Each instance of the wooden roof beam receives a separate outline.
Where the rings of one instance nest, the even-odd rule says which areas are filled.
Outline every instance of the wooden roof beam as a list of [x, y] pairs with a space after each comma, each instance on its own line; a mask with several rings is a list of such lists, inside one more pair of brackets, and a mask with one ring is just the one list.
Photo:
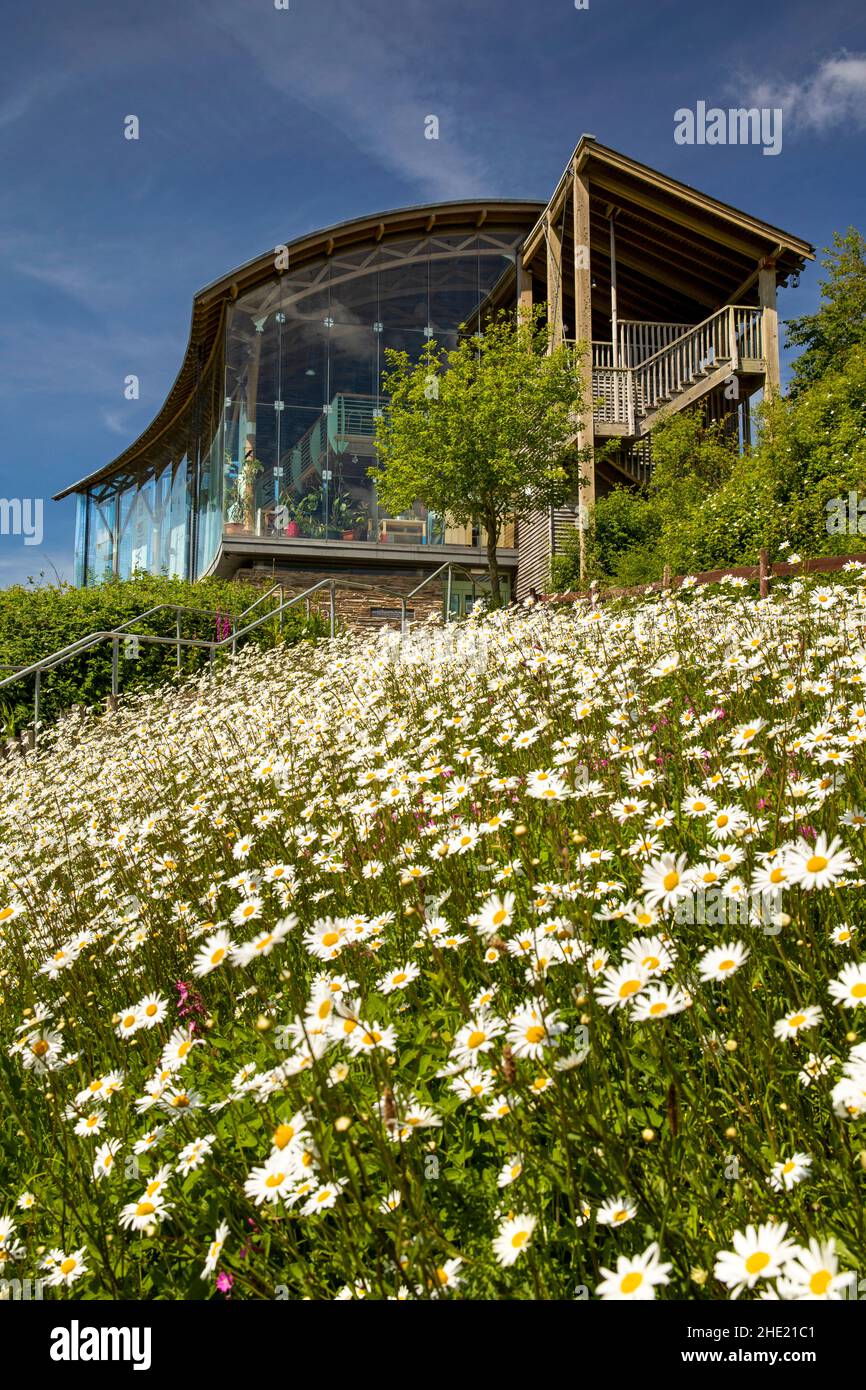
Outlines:
[[609, 176], [635, 180], [677, 203], [685, 203], [709, 216], [720, 220], [737, 229], [766, 247], [780, 240], [786, 252], [799, 259], [814, 259], [814, 248], [807, 242], [717, 199], [597, 142], [593, 141], [592, 146], [584, 152], [592, 162], [593, 183], [600, 185], [601, 180], [596, 171], [610, 171]]
[[[643, 188], [633, 187], [602, 171], [593, 172], [593, 187], [616, 196], [620, 204], [632, 204], [649, 209], [666, 221], [682, 226], [710, 241], [720, 244], [753, 261], [763, 250], [757, 238], [750, 241], [716, 225], [707, 218], [702, 218], [687, 211], [673, 199], [667, 202], [647, 192]], [[718, 213], [709, 216], [721, 217]]]
[[[706, 259], [698, 259], [690, 254], [681, 252], [680, 247], [666, 244], [662, 258], [664, 264], [676, 264], [680, 270], [700, 284], [716, 284], [717, 278], [730, 281], [740, 274], [740, 265], [732, 265], [726, 262], [709, 265]], [[617, 221], [617, 246], [627, 246], [651, 260], [660, 260], [659, 240], [653, 240], [651, 232], [645, 232], [633, 227], [625, 221]], [[593, 217], [592, 224], [599, 246], [603, 246], [609, 239], [610, 224], [599, 217]], [[602, 252], [602, 260], [607, 259]]]
[[631, 253], [627, 245], [622, 248], [618, 247], [617, 253], [620, 264], [640, 273], [642, 277], [649, 281], [655, 280], [673, 290], [682, 298], [710, 307], [718, 307], [718, 295], [706, 286], [694, 280], [683, 277], [669, 270], [666, 265], [642, 252]]
[[[664, 226], [633, 211], [617, 221], [618, 236], [652, 248], [658, 245], [659, 240], [663, 237], [671, 255], [675, 255], [679, 261], [695, 265], [703, 272], [711, 261], [713, 272], [717, 270], [733, 279], [742, 272], [742, 258], [736, 256], [707, 239], [701, 244], [694, 238], [690, 239], [668, 226]], [[597, 217], [599, 231], [608, 224]]]
[[[650, 282], [637, 286], [633, 280], [619, 276], [618, 281], [618, 298], [621, 318], [645, 321], [683, 321], [684, 300], [682, 295], [674, 295], [663, 286]], [[610, 277], [596, 268], [592, 275], [597, 287], [594, 296], [594, 312], [604, 319], [609, 319]], [[687, 300], [687, 304], [694, 304], [693, 300]]]

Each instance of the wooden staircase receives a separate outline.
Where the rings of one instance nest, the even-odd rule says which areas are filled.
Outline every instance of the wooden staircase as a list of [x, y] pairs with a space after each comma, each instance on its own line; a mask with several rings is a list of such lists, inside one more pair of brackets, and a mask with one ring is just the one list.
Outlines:
[[[646, 438], [662, 411], [669, 409], [684, 410], [727, 381], [733, 375], [762, 375], [766, 369], [763, 357], [762, 309], [756, 307], [731, 305], [722, 308], [695, 326], [634, 324], [620, 326], [634, 330], [630, 339], [620, 335], [619, 358], [629, 365], [612, 365], [613, 352], [611, 344], [593, 344], [593, 415], [595, 436], [639, 440]], [[643, 355], [654, 340], [662, 339], [663, 345], [648, 355]]]

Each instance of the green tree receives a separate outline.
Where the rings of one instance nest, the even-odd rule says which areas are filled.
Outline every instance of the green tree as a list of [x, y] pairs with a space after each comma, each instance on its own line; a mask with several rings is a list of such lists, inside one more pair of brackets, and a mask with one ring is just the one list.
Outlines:
[[575, 491], [574, 466], [580, 458], [574, 437], [582, 405], [575, 350], [567, 345], [552, 347], [542, 305], [518, 320], [503, 312], [491, 319], [480, 334], [463, 337], [451, 352], [431, 340], [415, 364], [405, 352], [388, 351], [384, 386], [391, 403], [377, 423], [378, 464], [370, 470], [385, 508], [400, 513], [419, 501], [459, 525], [477, 524], [485, 528], [493, 602], [502, 602], [496, 551], [504, 524], [566, 501]]
[[853, 226], [844, 234], [834, 233], [833, 246], [827, 249], [822, 264], [828, 275], [821, 285], [821, 305], [816, 313], [786, 321], [786, 346], [805, 349], [793, 365], [791, 394], [796, 395], [838, 366], [839, 362], [856, 346], [866, 349], [866, 239]]

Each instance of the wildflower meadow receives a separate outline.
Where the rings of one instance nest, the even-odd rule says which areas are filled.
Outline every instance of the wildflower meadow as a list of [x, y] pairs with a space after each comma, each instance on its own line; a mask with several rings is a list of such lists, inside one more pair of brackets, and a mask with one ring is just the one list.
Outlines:
[[240, 652], [232, 666], [127, 701], [116, 716], [67, 719], [45, 734], [38, 753], [5, 765], [0, 791], [0, 1103], [2, 1107], [1, 1277], [43, 1279], [56, 1296], [80, 1299], [839, 1299], [857, 1296], [866, 1248], [862, 1199], [866, 1185], [866, 942], [861, 918], [866, 804], [866, 570], [854, 561], [828, 583], [781, 581], [764, 600], [740, 580], [591, 607], [553, 604], [478, 614], [463, 622]]

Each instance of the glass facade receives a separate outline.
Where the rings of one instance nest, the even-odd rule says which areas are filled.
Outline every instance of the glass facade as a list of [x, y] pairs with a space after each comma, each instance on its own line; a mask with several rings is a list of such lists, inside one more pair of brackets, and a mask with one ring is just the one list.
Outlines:
[[78, 519], [80, 580], [92, 584], [113, 573], [125, 578], [137, 570], [199, 578], [213, 566], [224, 535], [305, 542], [433, 545], [474, 543], [470, 533], [457, 532], [419, 503], [404, 515], [392, 516], [380, 508], [368, 471], [375, 457], [373, 438], [376, 418], [383, 408], [382, 380], [386, 348], [402, 349], [416, 360], [430, 337], [449, 349], [513, 260], [525, 228], [421, 236], [362, 245], [278, 274], [237, 298], [228, 308], [222, 336], [181, 418], [140, 454], [133, 467], [89, 488]]

